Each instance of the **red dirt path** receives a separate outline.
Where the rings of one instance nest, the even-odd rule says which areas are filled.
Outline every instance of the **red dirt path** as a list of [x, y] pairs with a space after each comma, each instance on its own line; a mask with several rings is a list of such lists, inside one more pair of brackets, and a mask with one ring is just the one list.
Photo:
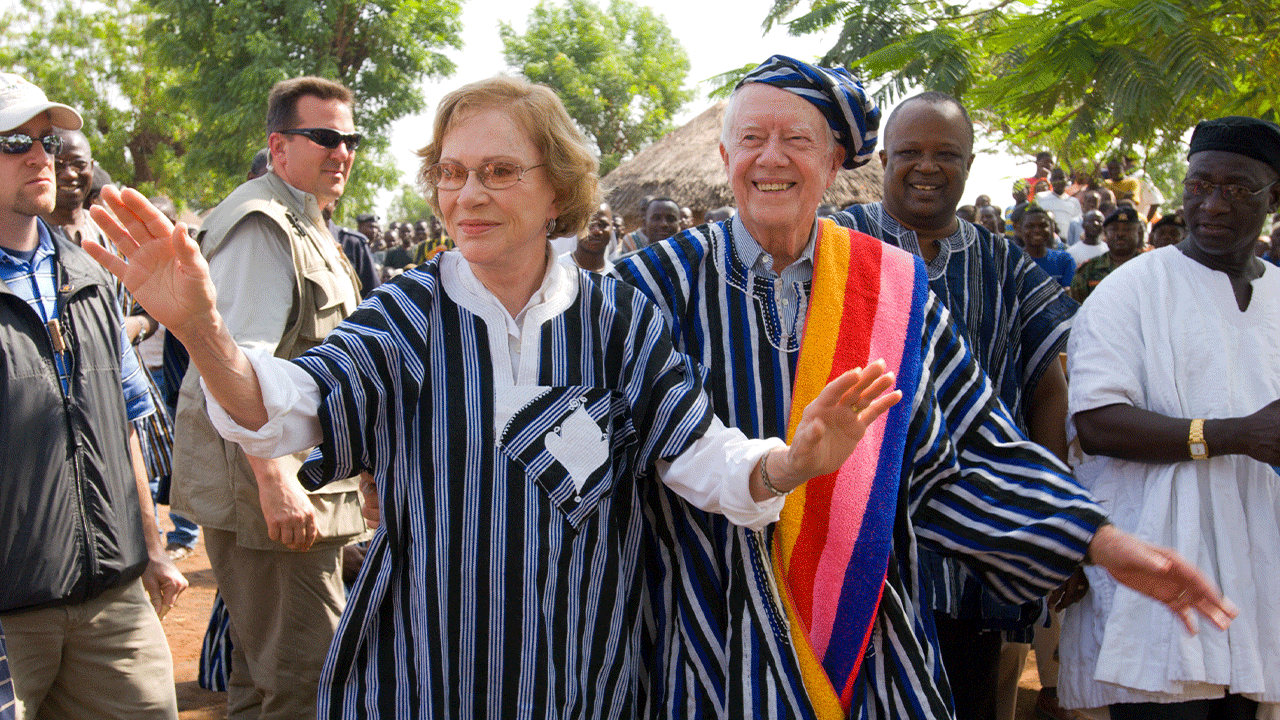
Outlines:
[[[163, 623], [173, 656], [180, 720], [220, 720], [225, 717], [226, 694], [207, 691], [197, 685], [201, 646], [217, 586], [202, 542], [197, 544], [196, 553], [178, 562], [178, 567], [188, 579], [190, 586], [167, 615]], [[1028, 659], [1020, 684], [1016, 720], [1031, 720], [1036, 696], [1039, 686], [1033, 651]], [[161, 506], [161, 525], [168, 525], [167, 515]]]

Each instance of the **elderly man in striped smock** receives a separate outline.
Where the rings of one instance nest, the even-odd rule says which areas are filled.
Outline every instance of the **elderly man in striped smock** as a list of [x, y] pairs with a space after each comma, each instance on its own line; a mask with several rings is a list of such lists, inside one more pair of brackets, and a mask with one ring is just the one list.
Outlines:
[[905, 398], [869, 429], [851, 464], [832, 476], [812, 480], [788, 499], [777, 524], [760, 531], [734, 527], [659, 488], [650, 583], [656, 632], [652, 691], [668, 716], [954, 718], [947, 678], [939, 662], [935, 625], [921, 600], [919, 547], [960, 557], [1004, 599], [1019, 603], [1045, 595], [1088, 560], [1187, 615], [1190, 599], [1219, 622], [1228, 621], [1216, 594], [1185, 560], [1114, 530], [1098, 506], [1048, 451], [1024, 438], [935, 294], [919, 259], [865, 235], [815, 220], [817, 206], [839, 169], [866, 163], [874, 149], [879, 112], [849, 74], [775, 55], [742, 80], [729, 103], [720, 146], [739, 211], [733, 219], [688, 230], [620, 262], [614, 272], [659, 304], [679, 348], [703, 366], [717, 417], [753, 437], [785, 435], [805, 397], [837, 370], [884, 356]]

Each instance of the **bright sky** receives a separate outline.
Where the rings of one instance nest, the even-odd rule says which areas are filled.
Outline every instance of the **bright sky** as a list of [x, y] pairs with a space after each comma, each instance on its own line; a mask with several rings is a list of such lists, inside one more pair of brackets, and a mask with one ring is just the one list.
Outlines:
[[[776, 53], [788, 54], [803, 60], [815, 60], [834, 44], [837, 31], [797, 38], [787, 35], [785, 28], [776, 28], [764, 36], [761, 23], [772, 4], [769, 0], [694, 2], [687, 0], [635, 0], [649, 6], [665, 17], [667, 24], [688, 55], [691, 63], [690, 84], [696, 84], [697, 95], [676, 120], [677, 126], [692, 119], [712, 103], [706, 98], [711, 86], [702, 81], [747, 63], [759, 62]], [[444, 94], [464, 84], [509, 70], [504, 61], [498, 27], [502, 20], [522, 29], [537, 0], [499, 0], [492, 2], [474, 0], [462, 3], [463, 50], [446, 52], [458, 65], [453, 77], [423, 86], [427, 110], [423, 115], [406, 117], [394, 123], [391, 130], [391, 153], [399, 165], [405, 182], [411, 182], [415, 172], [415, 150], [427, 143], [436, 104]], [[991, 155], [981, 141], [963, 201], [968, 204], [980, 193], [990, 194], [997, 205], [1007, 205], [1012, 178], [1029, 175], [1034, 164], [1029, 160], [1019, 163], [1003, 153]], [[393, 193], [386, 193], [379, 201], [383, 216]], [[605, 6], [608, 0], [595, 0]]]
[[[784, 28], [775, 27], [767, 36], [762, 33], [762, 21], [772, 4], [771, 0], [714, 0], [710, 2], [683, 0], [635, 0], [651, 7], [665, 18], [670, 29], [687, 53], [691, 63], [690, 82], [698, 93], [676, 120], [677, 127], [690, 120], [712, 104], [706, 97], [711, 85], [702, 81], [751, 62], [759, 62], [778, 52], [809, 61], [817, 59], [834, 44], [838, 31], [792, 38]], [[414, 151], [428, 142], [435, 106], [444, 94], [464, 84], [508, 70], [503, 58], [498, 23], [503, 20], [522, 30], [536, 0], [462, 0], [462, 51], [446, 51], [458, 67], [453, 77], [423, 85], [426, 113], [403, 118], [392, 125], [390, 150], [399, 167], [404, 182], [411, 182], [416, 172]], [[1029, 159], [1013, 158], [979, 139], [976, 157], [963, 200], [969, 204], [978, 194], [987, 193], [999, 207], [1010, 203], [1009, 190], [1013, 178], [1029, 176], [1035, 164]], [[379, 197], [378, 208], [382, 216], [398, 188]], [[15, 0], [0, 0], [0, 12], [14, 6]], [[605, 6], [609, 0], [594, 0]]]

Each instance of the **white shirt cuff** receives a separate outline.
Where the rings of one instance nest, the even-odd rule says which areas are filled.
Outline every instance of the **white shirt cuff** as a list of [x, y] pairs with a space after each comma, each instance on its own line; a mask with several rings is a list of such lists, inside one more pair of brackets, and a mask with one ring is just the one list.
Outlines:
[[222, 437], [240, 445], [247, 454], [257, 457], [274, 458], [302, 451], [318, 445], [324, 439], [318, 418], [318, 410], [321, 398], [319, 388], [313, 377], [298, 365], [273, 356], [267, 349], [241, 346], [256, 372], [268, 421], [256, 431], [249, 430], [236, 423], [210, 393], [203, 377], [200, 381], [205, 392], [207, 411], [214, 427]]
[[671, 461], [658, 461], [657, 466], [659, 477], [679, 495], [701, 509], [722, 514], [735, 524], [758, 530], [779, 519], [784, 497], [771, 498], [757, 504], [750, 492], [750, 476], [760, 458], [768, 451], [787, 446], [780, 438], [748, 439], [738, 428], [726, 428], [718, 418], [713, 418], [711, 426], [703, 437], [695, 441], [680, 455]]

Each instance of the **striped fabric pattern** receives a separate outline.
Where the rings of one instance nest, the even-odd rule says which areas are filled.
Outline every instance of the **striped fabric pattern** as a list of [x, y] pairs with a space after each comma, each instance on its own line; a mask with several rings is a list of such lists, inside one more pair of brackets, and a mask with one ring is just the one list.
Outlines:
[[[951, 718], [950, 691], [938, 660], [931, 614], [922, 611], [917, 556], [922, 545], [962, 556], [1009, 601], [1024, 601], [1044, 594], [1070, 574], [1103, 517], [1095, 504], [1044, 450], [1023, 440], [937, 298], [930, 292], [926, 298], [920, 335], [920, 381], [911, 397], [902, 400], [910, 418], [899, 492], [895, 500], [893, 542], [877, 618], [851, 698], [851, 718]], [[649, 581], [654, 649], [650, 681], [661, 715], [676, 717], [817, 717], [802, 682], [790, 624], [781, 609], [768, 549], [772, 535], [740, 529], [693, 508], [662, 487], [650, 506], [655, 543]], [[705, 369], [713, 407], [722, 420], [756, 438], [780, 434], [789, 416], [798, 351], [790, 350], [796, 338], [779, 337], [771, 280], [751, 274], [736, 255], [732, 231], [724, 223], [692, 229], [622, 261], [614, 272], [655, 300], [671, 324], [677, 345]]]
[[0, 720], [14, 720], [16, 713], [16, 699], [7, 659], [7, 650], [2, 626], [0, 628]]
[[[909, 407], [902, 402], [872, 424], [840, 471], [811, 480], [789, 496], [774, 535], [774, 570], [782, 582], [782, 598], [795, 627], [803, 629], [794, 639], [809, 696], [822, 717], [844, 718], [849, 711], [855, 683], [876, 616], [892, 544], [894, 512], [910, 416]], [[908, 396], [919, 378], [919, 344], [906, 338], [918, 338], [927, 291], [923, 270], [911, 256], [861, 234], [822, 220], [816, 244], [811, 303], [822, 310], [809, 319], [797, 369], [787, 437], [793, 437], [806, 405], [817, 397], [826, 384], [844, 372], [882, 357]]]
[[[539, 386], [501, 431], [495, 429], [495, 402], [516, 389], [497, 381], [485, 323], [450, 299], [440, 284], [437, 259], [384, 285], [323, 344], [296, 361], [316, 377], [324, 400], [319, 414], [325, 438], [302, 475], [311, 487], [367, 469], [376, 479], [382, 503], [382, 525], [373, 538], [322, 673], [319, 718], [630, 718], [650, 715], [643, 689], [644, 553], [647, 541], [641, 501], [658, 481], [643, 472], [657, 459], [673, 457], [705, 431], [711, 416], [697, 373], [672, 347], [659, 313], [639, 293], [610, 279], [579, 272], [577, 302], [540, 328]], [[577, 492], [570, 474], [538, 444], [584, 402], [611, 442], [609, 462]]]
[[[973, 224], [961, 221], [957, 233], [941, 242], [939, 254], [927, 264], [930, 287], [951, 311], [952, 317], [1010, 413], [1025, 431], [1023, 388], [1033, 387], [1048, 366], [1065, 348], [1072, 318], [1079, 306], [1019, 248]], [[831, 217], [833, 221], [920, 256], [921, 252], [914, 232], [902, 226], [877, 203], [852, 206]]]
[[230, 616], [219, 592], [214, 599], [208, 625], [202, 643], [197, 680], [200, 687], [207, 690], [226, 693], [232, 667], [233, 647], [230, 632]]
[[813, 65], [778, 53], [770, 57], [745, 76], [736, 86], [757, 82], [771, 85], [795, 94], [816, 106], [826, 119], [837, 140], [846, 150], [843, 168], [852, 169], [867, 163], [873, 155], [877, 141], [881, 112], [864, 88], [860, 80], [844, 68], [827, 68]]
[[[1019, 248], [973, 224], [961, 221], [955, 234], [941, 241], [939, 254], [927, 264], [930, 287], [952, 313], [952, 318], [1000, 397], [1021, 430], [1026, 433], [1025, 389], [1034, 387], [1047, 368], [1065, 348], [1073, 316], [1079, 306]], [[1017, 607], [1004, 606], [984, 590], [975, 594], [966, 588], [977, 580], [962, 563], [927, 551], [922, 560], [927, 607], [954, 615], [979, 614], [988, 619], [1013, 622], [1024, 613]], [[852, 206], [831, 218], [838, 223], [920, 256], [921, 252], [915, 233], [901, 225], [878, 203]], [[981, 597], [979, 610], [960, 608], [960, 598], [967, 596]], [[1021, 640], [1030, 641], [1030, 628], [1014, 635]]]

